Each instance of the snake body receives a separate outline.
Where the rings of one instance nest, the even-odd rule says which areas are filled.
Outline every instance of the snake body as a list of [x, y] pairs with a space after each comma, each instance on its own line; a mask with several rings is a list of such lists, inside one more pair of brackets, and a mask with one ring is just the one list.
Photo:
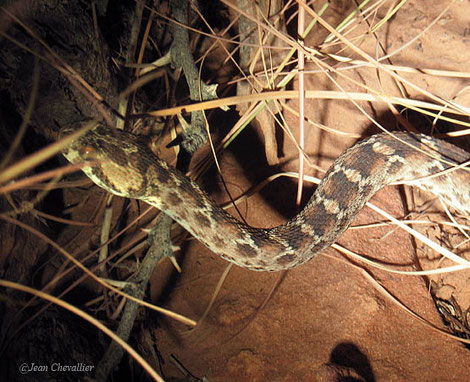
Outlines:
[[144, 138], [99, 124], [99, 125], [74, 141], [64, 152], [64, 156], [72, 163], [91, 162], [82, 169], [97, 185], [114, 194], [125, 197], [139, 199], [159, 209], [170, 216], [212, 251], [223, 258], [240, 266], [262, 271], [279, 271], [297, 266], [315, 257], [333, 243], [348, 227], [367, 201], [382, 187], [395, 182], [406, 182], [437, 194], [454, 208], [466, 214], [470, 213], [470, 174], [465, 167], [439, 175], [443, 171], [469, 160], [470, 154], [449, 143], [423, 135], [404, 133], [374, 135], [345, 151], [331, 166], [305, 208], [291, 220], [280, 226], [268, 229], [254, 228], [240, 222], [217, 206], [213, 200], [193, 181], [154, 155]]

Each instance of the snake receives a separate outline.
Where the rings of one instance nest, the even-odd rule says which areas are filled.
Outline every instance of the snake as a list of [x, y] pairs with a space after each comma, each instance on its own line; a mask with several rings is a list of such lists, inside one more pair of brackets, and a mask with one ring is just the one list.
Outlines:
[[[400, 182], [429, 191], [456, 210], [468, 216], [470, 209], [470, 173], [465, 166], [470, 159], [469, 153], [446, 141], [424, 135], [405, 132], [380, 133], [360, 141], [342, 153], [329, 168], [303, 210], [282, 225], [271, 228], [256, 228], [243, 223], [219, 207], [197, 183], [156, 156], [152, 150], [148, 138], [108, 126], [103, 123], [96, 123], [94, 127], [76, 139], [63, 150], [63, 155], [73, 164], [82, 164], [82, 170], [92, 181], [105, 190], [116, 195], [143, 201], [167, 214], [214, 253], [239, 266], [259, 271], [281, 271], [301, 265], [320, 254], [338, 239], [346, 230], [364, 206], [377, 191], [389, 184]], [[69, 134], [74, 128], [63, 128], [60, 136]]]

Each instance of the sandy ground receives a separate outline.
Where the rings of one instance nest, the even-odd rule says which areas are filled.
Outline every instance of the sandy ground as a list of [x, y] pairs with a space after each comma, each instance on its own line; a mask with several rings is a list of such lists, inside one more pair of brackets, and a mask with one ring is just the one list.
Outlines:
[[[377, 290], [363, 273], [344, 260], [337, 251], [330, 249], [314, 260], [285, 274], [266, 306], [259, 308], [280, 275], [253, 272], [235, 267], [231, 269], [205, 321], [190, 333], [183, 325], [164, 319], [151, 330], [157, 340], [156, 345], [165, 362], [163, 369], [165, 377], [183, 377], [170, 359], [170, 353], [195, 376], [215, 381], [336, 381], [339, 374], [366, 381], [466, 381], [469, 377], [470, 353], [462, 344], [434, 331], [393, 303]], [[195, 319], [201, 317], [215, 290], [218, 281], [228, 264], [192, 239], [178, 259], [184, 271], [178, 275], [166, 260], [154, 274], [152, 285], [152, 297], [155, 302]], [[458, 0], [443, 17], [425, 34], [391, 59], [394, 65], [446, 70], [468, 71], [470, 59], [470, 2]], [[405, 265], [402, 270], [435, 267], [429, 260], [436, 257], [406, 233], [392, 226], [350, 230], [338, 241], [342, 246], [373, 259], [387, 263]], [[295, 182], [281, 179], [240, 207], [246, 221], [254, 226], [267, 227], [279, 225], [294, 214]], [[430, 293], [427, 281], [417, 276], [404, 276], [368, 269], [369, 273], [400, 301], [423, 318], [441, 328], [445, 328]], [[448, 2], [434, 1], [409, 1], [390, 22], [385, 33], [379, 33], [381, 41], [389, 53], [412, 39], [432, 22]], [[246, 150], [255, 141], [247, 134], [223, 157], [222, 169], [230, 190], [237, 195], [273, 171], [267, 167], [263, 170], [263, 149]], [[321, 100], [307, 102], [307, 117], [344, 132], [368, 135], [378, 131], [350, 102]], [[315, 164], [325, 169], [337, 155], [356, 141], [310, 128], [307, 132], [306, 149]], [[470, 106], [470, 92], [463, 90], [469, 80], [407, 73], [400, 74], [432, 94]], [[372, 201], [398, 218], [404, 217], [410, 208], [402, 190], [390, 186], [377, 194]], [[398, 96], [397, 88], [389, 78], [382, 76], [380, 85], [375, 70], [360, 69], [347, 74], [359, 81]], [[360, 104], [388, 129], [395, 128], [394, 118], [385, 104]], [[280, 170], [296, 170], [295, 147], [285, 138]], [[321, 74], [307, 75], [307, 89], [333, 89], [334, 85]], [[366, 208], [357, 218], [354, 225], [383, 221], [382, 217]], [[468, 293], [468, 274], [460, 273], [457, 281], [437, 281]], [[355, 42], [362, 49], [374, 56], [375, 43], [369, 38]], [[407, 87], [409, 98], [425, 99], [415, 89]], [[338, 79], [347, 91], [360, 91], [359, 87]], [[441, 238], [441, 229], [427, 228], [421, 231]], [[333, 24], [340, 13], [339, 9], [325, 18]], [[213, 195], [219, 202], [228, 200], [221, 191]], [[286, 114], [291, 127], [297, 125], [295, 118]], [[429, 120], [421, 125], [429, 131]], [[249, 174], [256, 167], [257, 174]]]

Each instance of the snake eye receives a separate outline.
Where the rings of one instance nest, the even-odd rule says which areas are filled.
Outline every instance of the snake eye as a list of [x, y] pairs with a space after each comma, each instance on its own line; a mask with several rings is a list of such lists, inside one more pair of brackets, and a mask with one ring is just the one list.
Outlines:
[[96, 157], [96, 149], [90, 146], [83, 146], [85, 147], [81, 147], [79, 151], [81, 157], [85, 160], [94, 160]]

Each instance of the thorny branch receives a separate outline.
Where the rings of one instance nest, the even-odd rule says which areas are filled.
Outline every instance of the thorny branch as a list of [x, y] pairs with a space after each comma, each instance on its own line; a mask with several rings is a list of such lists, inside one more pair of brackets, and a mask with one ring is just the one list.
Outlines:
[[[171, 246], [170, 231], [173, 220], [165, 214], [161, 214], [159, 219], [149, 235], [148, 241], [150, 246], [144, 259], [141, 267], [134, 280], [134, 285], [125, 291], [136, 298], [143, 299], [147, 285], [153, 271], [160, 260], [164, 257], [168, 257], [173, 256]], [[113, 341], [109, 346], [97, 367], [95, 377], [99, 381], [107, 381], [110, 374], [120, 362], [124, 353], [124, 349]], [[122, 317], [117, 330], [118, 336], [127, 342], [130, 336], [138, 310], [139, 304], [133, 301], [127, 301]]]
[[[188, 85], [191, 100], [196, 101], [212, 100], [216, 98], [214, 85], [207, 85], [200, 81], [198, 71], [193, 59], [190, 47], [189, 34], [187, 29], [175, 23], [172, 26], [173, 42], [170, 50], [171, 60], [174, 66], [182, 69]], [[193, 154], [207, 139], [204, 117], [202, 111], [191, 112], [191, 130], [184, 130], [182, 146], [189, 154]], [[173, 17], [176, 21], [183, 25], [188, 25], [188, 0], [171, 0], [170, 6]]]
[[[117, 78], [109, 69], [110, 50], [98, 27], [94, 27], [88, 12], [84, 12], [80, 2], [57, 2], [50, 0], [33, 2], [27, 7], [18, 9], [18, 18], [14, 19], [3, 12], [2, 17], [9, 21], [8, 36], [0, 53], [0, 67], [5, 76], [0, 81], [0, 88], [9, 95], [12, 105], [22, 114], [30, 93], [31, 79], [30, 71], [32, 58], [31, 52], [13, 43], [20, 40], [26, 46], [33, 47], [41, 59], [41, 70], [40, 83], [41, 95], [36, 102], [35, 111], [29, 123], [39, 132], [54, 139], [59, 127], [91, 117], [102, 117], [96, 106], [97, 102], [104, 100], [116, 111], [119, 103]], [[172, 18], [177, 21], [171, 27], [173, 39], [170, 51], [171, 61], [176, 68], [181, 68], [187, 81], [191, 99], [195, 101], [215, 99], [215, 86], [208, 86], [201, 82], [190, 48], [190, 36], [184, 25], [189, 25], [188, 16], [188, 0], [170, 0]], [[169, 236], [172, 220], [166, 217], [161, 217], [149, 238], [150, 247], [139, 273], [135, 276], [131, 294], [140, 298], [144, 296], [150, 275], [161, 257], [171, 255]], [[203, 112], [193, 112], [191, 116], [191, 128], [185, 128], [182, 135], [182, 146], [191, 155], [205, 142], [207, 136]], [[122, 357], [122, 350], [112, 343], [98, 367], [96, 374], [99, 379], [106, 379]], [[123, 340], [128, 340], [134, 323], [138, 305], [127, 301], [117, 332]], [[98, 7], [98, 16], [105, 18], [110, 2], [100, 1], [95, 3]], [[67, 71], [61, 70], [63, 63], [73, 64], [79, 75], [64, 77]], [[44, 60], [44, 52], [48, 52], [47, 43], [52, 43], [55, 48]], [[129, 53], [125, 60], [132, 60], [134, 43], [130, 43]], [[8, 0], [0, 0], [0, 6], [8, 6]], [[13, 26], [23, 21], [22, 26]], [[47, 41], [44, 47], [39, 42]], [[85, 58], [82, 52], [88, 52]], [[3, 36], [7, 29], [2, 29]]]
[[[172, 28], [173, 40], [170, 51], [172, 64], [183, 70], [190, 92], [190, 98], [195, 101], [204, 100], [210, 100], [215, 98], [215, 86], [208, 86], [199, 80], [199, 75], [190, 49], [188, 29], [173, 23]], [[127, 292], [137, 298], [143, 298], [150, 276], [161, 258], [172, 256], [170, 232], [173, 221], [167, 215], [162, 215], [149, 235], [148, 240], [150, 247], [146, 255], [141, 268], [134, 280], [135, 284], [133, 288]], [[202, 111], [191, 112], [191, 128], [183, 131], [182, 147], [191, 155], [204, 144], [207, 139], [204, 117]], [[100, 381], [106, 381], [109, 375], [121, 360], [124, 352], [120, 346], [112, 342], [105, 353], [96, 370], [96, 378]], [[127, 301], [123, 314], [116, 333], [124, 340], [128, 340], [137, 314], [138, 304], [132, 301]], [[188, 0], [171, 0], [171, 7], [172, 14], [175, 20], [184, 25], [188, 25]]]

